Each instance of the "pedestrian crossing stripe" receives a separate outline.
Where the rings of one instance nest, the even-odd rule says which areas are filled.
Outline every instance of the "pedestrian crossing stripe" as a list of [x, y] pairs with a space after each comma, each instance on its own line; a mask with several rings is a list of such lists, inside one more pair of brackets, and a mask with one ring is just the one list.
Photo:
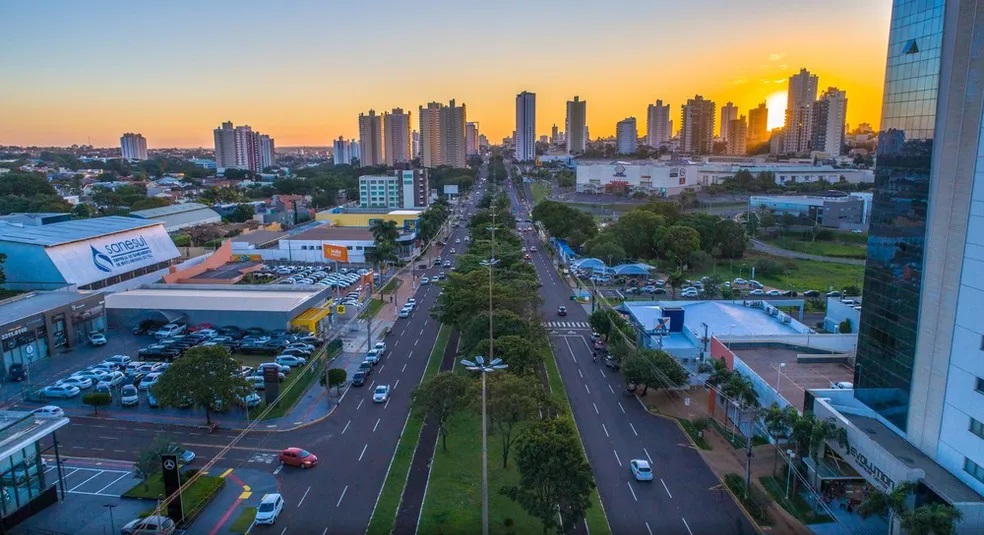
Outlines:
[[590, 327], [589, 323], [585, 322], [571, 322], [553, 321], [546, 324], [548, 328], [558, 328], [581, 329], [589, 329]]

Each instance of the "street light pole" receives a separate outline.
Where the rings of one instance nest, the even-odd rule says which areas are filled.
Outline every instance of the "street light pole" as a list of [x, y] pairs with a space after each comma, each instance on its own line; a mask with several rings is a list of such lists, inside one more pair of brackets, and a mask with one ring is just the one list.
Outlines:
[[111, 525], [111, 533], [116, 533], [115, 528], [115, 524], [113, 514], [113, 509], [118, 505], [114, 504], [104, 504], [103, 507], [108, 508], [109, 512], [110, 519]]
[[506, 369], [507, 365], [502, 363], [502, 359], [491, 359], [486, 365], [484, 357], [478, 355], [474, 361], [464, 360], [460, 361], [468, 370], [481, 372], [482, 386], [482, 531], [483, 535], [488, 535], [489, 531], [488, 467], [487, 438], [486, 374], [499, 370]]
[[795, 453], [792, 449], [787, 449], [788, 462], [787, 473], [786, 491], [785, 496], [787, 500], [789, 497], [789, 493], [791, 477], [792, 469], [792, 464], [795, 457]]
[[786, 365], [786, 363], [779, 363], [779, 365], [777, 368], [777, 376], [776, 393], [781, 396], [780, 389], [781, 372], [782, 370]]

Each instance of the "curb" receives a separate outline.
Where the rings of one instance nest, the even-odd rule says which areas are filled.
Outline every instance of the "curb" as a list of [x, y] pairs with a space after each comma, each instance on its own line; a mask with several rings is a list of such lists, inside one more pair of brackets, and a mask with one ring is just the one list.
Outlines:
[[692, 448], [699, 454], [705, 464], [718, 481], [722, 488], [730, 495], [734, 502], [742, 512], [757, 532], [764, 532], [763, 527], [756, 522], [744, 505], [725, 482], [722, 476], [713, 470], [705, 455], [703, 450], [698, 446], [677, 418], [659, 413], [652, 412], [638, 396], [633, 396], [649, 415], [662, 418], [672, 420], [690, 444]]

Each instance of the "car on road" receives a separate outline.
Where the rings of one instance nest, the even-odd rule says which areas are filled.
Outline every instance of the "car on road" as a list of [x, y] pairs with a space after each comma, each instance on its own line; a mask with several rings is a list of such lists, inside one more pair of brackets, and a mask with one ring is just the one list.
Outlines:
[[77, 396], [80, 394], [80, 389], [76, 386], [61, 384], [56, 384], [45, 387], [42, 390], [43, 395], [48, 398], [60, 398], [65, 399]]
[[175, 533], [177, 528], [175, 522], [166, 516], [152, 515], [144, 518], [139, 518], [131, 521], [123, 526], [121, 530], [121, 535], [171, 535]]
[[293, 355], [280, 355], [275, 358], [275, 363], [279, 365], [286, 366], [290, 369], [296, 367], [305, 365], [307, 360], [302, 357], [297, 356]]
[[89, 335], [89, 342], [94, 346], [102, 346], [107, 343], [107, 339], [104, 333], [98, 332], [94, 332]]
[[178, 455], [178, 461], [184, 464], [189, 464], [195, 460], [196, 455], [193, 451], [186, 449], [182, 449]]
[[529, 249], [530, 252], [537, 252], [537, 250], [536, 246], [531, 246]]
[[386, 345], [385, 342], [376, 342], [373, 348], [378, 354], [381, 358], [385, 353], [386, 349]]
[[761, 283], [755, 280], [749, 280], [748, 283], [749, 286], [754, 289], [764, 289], [764, 285]]
[[123, 406], [136, 406], [139, 402], [139, 396], [137, 387], [132, 384], [127, 384], [122, 387], [120, 401]]
[[16, 382], [24, 380], [27, 378], [27, 374], [26, 367], [21, 363], [14, 363], [9, 366], [8, 371], [8, 380], [12, 382]]
[[371, 372], [373, 365], [370, 361], [366, 360], [359, 364], [358, 372], [359, 371], [363, 372], [367, 375], [371, 375]]
[[816, 290], [808, 290], [802, 293], [806, 297], [814, 298], [816, 297], [820, 297], [820, 292]]
[[379, 363], [379, 352], [374, 349], [368, 351], [365, 357], [365, 360], [375, 365]]
[[389, 398], [390, 392], [390, 385], [378, 385], [375, 389], [373, 395], [373, 403], [382, 403], [386, 402]]
[[275, 523], [279, 515], [284, 508], [284, 501], [280, 493], [276, 493], [264, 495], [256, 511], [256, 515], [254, 521], [257, 524], [266, 524], [271, 525]]
[[450, 251], [451, 254], [456, 254], [456, 250], [455, 248], [451, 248]]
[[429, 284], [430, 281], [428, 277], [427, 278], [426, 276], [421, 278], [420, 283], [421, 285], [425, 285]]
[[408, 318], [412, 312], [412, 308], [407, 308], [409, 307], [404, 306], [401, 310], [398, 316], [401, 318]]
[[630, 461], [630, 470], [632, 474], [637, 481], [652, 481], [654, 477], [650, 464], [647, 460], [639, 459], [634, 459]]
[[455, 244], [459, 244], [461, 243], [461, 239], [459, 238], [460, 239], [455, 239]]
[[566, 306], [559, 306], [557, 310], [558, 316], [565, 316], [567, 315], [567, 311]]
[[451, 261], [447, 260], [445, 262], [444, 260], [443, 266], [444, 268], [448, 268], [452, 267], [452, 265]]
[[32, 411], [32, 413], [36, 419], [51, 419], [64, 417], [65, 414], [62, 408], [54, 405], [47, 405]]
[[353, 375], [352, 382], [352, 386], [361, 386], [365, 385], [368, 374], [362, 371], [358, 371]]
[[316, 466], [318, 461], [317, 456], [301, 448], [295, 447], [288, 447], [279, 453], [279, 459], [280, 463], [287, 466], [291, 466], [303, 468], [310, 468]]

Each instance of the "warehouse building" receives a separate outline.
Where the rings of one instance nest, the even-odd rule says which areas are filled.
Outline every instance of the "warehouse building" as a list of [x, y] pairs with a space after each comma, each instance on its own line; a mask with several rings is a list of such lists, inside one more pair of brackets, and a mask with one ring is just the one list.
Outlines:
[[112, 216], [107, 217], [59, 222], [35, 226], [0, 223], [0, 252], [8, 257], [3, 265], [6, 276], [5, 288], [13, 290], [48, 290], [69, 287], [85, 290], [99, 289], [167, 268], [180, 254], [161, 222], [128, 217]]
[[136, 211], [129, 213], [132, 217], [160, 222], [164, 225], [165, 230], [170, 233], [186, 228], [203, 225], [220, 223], [222, 219], [218, 213], [205, 205], [194, 203], [184, 203], [162, 207]]

